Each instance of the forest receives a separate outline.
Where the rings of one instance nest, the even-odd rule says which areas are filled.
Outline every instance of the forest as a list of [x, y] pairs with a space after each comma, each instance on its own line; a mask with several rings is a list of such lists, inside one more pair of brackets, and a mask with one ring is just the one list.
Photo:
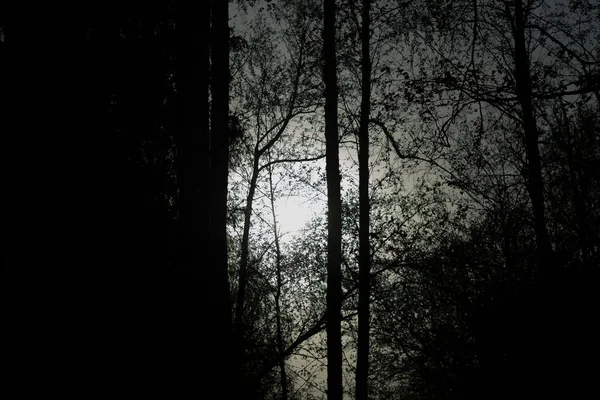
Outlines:
[[159, 398], [389, 400], [580, 398], [597, 390], [596, 288], [600, 258], [600, 3], [596, 0], [137, 0], [0, 7], [0, 71], [5, 200], [3, 356], [8, 390], [21, 396], [155, 396]]

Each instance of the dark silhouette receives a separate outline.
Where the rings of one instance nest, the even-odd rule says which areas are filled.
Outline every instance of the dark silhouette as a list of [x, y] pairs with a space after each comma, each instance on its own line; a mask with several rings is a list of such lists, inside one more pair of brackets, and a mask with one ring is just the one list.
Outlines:
[[324, 0], [323, 53], [324, 64], [323, 75], [325, 90], [325, 127], [328, 212], [327, 261], [327, 387], [328, 399], [341, 400], [343, 396], [341, 324], [342, 289], [341, 262], [342, 229], [341, 222], [341, 179], [339, 161], [338, 115], [338, 92], [336, 52], [336, 5], [335, 0]]
[[[229, 133], [228, 128], [228, 46], [229, 36], [227, 2], [199, 3], [156, 1], [94, 4], [70, 8], [11, 9], [4, 26], [7, 72], [2, 78], [13, 101], [5, 114], [11, 119], [2, 127], [16, 151], [10, 159], [13, 187], [18, 196], [9, 228], [11, 241], [4, 267], [9, 316], [7, 320], [9, 380], [30, 393], [111, 394], [205, 397], [219, 381], [225, 383], [219, 389], [225, 398], [236, 397], [240, 370], [231, 350], [232, 330], [227, 271], [225, 219]], [[209, 114], [209, 82], [212, 94], [212, 110]], [[214, 69], [209, 71], [209, 45]]]
[[367, 400], [369, 396], [369, 360], [370, 332], [371, 250], [369, 237], [370, 233], [369, 175], [369, 129], [371, 94], [371, 75], [370, 42], [371, 38], [370, 11], [371, 5], [369, 0], [364, 0], [361, 9], [361, 100], [359, 134], [359, 244], [358, 325], [357, 352], [356, 381], [356, 400]]

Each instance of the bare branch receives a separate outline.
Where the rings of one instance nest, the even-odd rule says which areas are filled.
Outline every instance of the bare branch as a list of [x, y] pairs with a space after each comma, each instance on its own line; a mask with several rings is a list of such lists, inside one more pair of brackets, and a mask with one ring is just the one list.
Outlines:
[[292, 163], [307, 162], [316, 161], [324, 158], [326, 154], [324, 154], [317, 156], [308, 158], [296, 159], [291, 158], [289, 159], [279, 159], [271, 161], [259, 167], [258, 171], [260, 172], [261, 171], [274, 165], [282, 163]]

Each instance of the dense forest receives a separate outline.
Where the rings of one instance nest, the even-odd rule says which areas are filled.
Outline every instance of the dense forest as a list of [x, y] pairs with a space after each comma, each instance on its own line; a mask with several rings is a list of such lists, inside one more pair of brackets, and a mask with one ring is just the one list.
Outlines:
[[[80, 398], [95, 395], [260, 399], [432, 399], [579, 398], [595, 390], [598, 339], [594, 339], [595, 288], [600, 256], [600, 5], [597, 0], [137, 0], [0, 7], [1, 126], [5, 172], [3, 353], [7, 389], [21, 397], [42, 395]], [[288, 199], [305, 207], [286, 212]], [[298, 229], [289, 228], [295, 217], [302, 222]]]

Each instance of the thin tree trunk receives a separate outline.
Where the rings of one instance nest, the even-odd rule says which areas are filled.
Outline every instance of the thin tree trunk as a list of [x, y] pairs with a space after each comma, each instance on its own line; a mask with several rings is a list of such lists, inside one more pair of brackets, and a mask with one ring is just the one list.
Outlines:
[[[234, 334], [236, 359], [240, 367], [240, 374], [245, 361], [246, 348], [245, 343], [244, 313], [246, 294], [246, 290], [248, 282], [249, 243], [249, 237], [253, 205], [253, 201], [255, 194], [259, 172], [259, 167], [258, 163], [260, 157], [256, 151], [253, 166], [253, 170], [246, 202], [246, 208], [244, 214], [244, 221], [243, 234], [241, 248], [241, 256], [238, 277], [238, 288], [234, 319]], [[247, 390], [251, 392], [250, 398], [255, 395], [254, 390], [250, 388], [255, 387], [244, 379], [247, 379], [241, 376], [240, 378], [244, 380], [244, 385], [248, 385]]]
[[359, 273], [358, 326], [357, 358], [356, 377], [356, 400], [366, 400], [368, 396], [369, 349], [370, 343], [370, 253], [369, 234], [370, 214], [369, 193], [369, 145], [368, 128], [370, 116], [371, 67], [370, 58], [370, 0], [363, 0], [361, 41], [362, 47], [362, 69], [361, 108], [359, 132]]
[[[522, 111], [523, 125], [528, 166], [528, 189], [531, 201], [534, 218], [534, 228], [536, 237], [540, 272], [543, 276], [551, 273], [552, 249], [546, 223], [544, 197], [544, 187], [538, 140], [539, 134], [533, 109], [530, 64], [526, 43], [525, 33], [526, 17], [523, 8], [522, 0], [515, 0], [514, 36], [515, 42], [515, 74], [517, 95]], [[545, 268], [547, 272], [542, 272]]]
[[269, 167], [269, 177], [270, 199], [273, 222], [273, 229], [276, 254], [276, 286], [275, 300], [276, 322], [277, 348], [279, 359], [280, 378], [282, 394], [282, 400], [288, 400], [289, 395], [289, 391], [287, 383], [287, 375], [285, 365], [285, 357], [284, 353], [285, 349], [283, 339], [281, 311], [281, 301], [283, 281], [282, 274], [282, 267], [281, 263], [282, 257], [281, 249], [279, 239], [279, 235], [275, 205], [275, 196], [272, 177], [272, 167]]
[[342, 400], [343, 395], [342, 376], [341, 316], [342, 289], [341, 284], [341, 195], [339, 163], [338, 116], [338, 98], [336, 52], [336, 32], [335, 15], [336, 9], [335, 0], [324, 0], [324, 27], [323, 36], [325, 103], [326, 168], [328, 197], [328, 267], [327, 290], [327, 383], [329, 400]]
[[[235, 317], [235, 331], [240, 341], [240, 347], [244, 336], [243, 329], [243, 321], [247, 282], [248, 280], [249, 244], [249, 237], [254, 198], [256, 189], [259, 172], [259, 161], [260, 155], [255, 151], [252, 174], [250, 182], [248, 194], [246, 200], [246, 206], [244, 214], [244, 223], [241, 250], [238, 284], [238, 288]], [[240, 348], [240, 356], [243, 357], [244, 349]]]
[[[293, 86], [288, 111], [277, 132], [265, 145], [261, 147], [262, 140], [261, 135], [257, 133], [254, 155], [252, 175], [250, 181], [249, 189], [246, 201], [246, 206], [244, 216], [244, 224], [242, 240], [236, 308], [235, 321], [235, 331], [241, 340], [243, 337], [243, 321], [246, 291], [248, 280], [249, 246], [250, 229], [254, 198], [259, 175], [262, 168], [260, 164], [261, 157], [272, 148], [275, 144], [283, 135], [293, 117], [293, 112], [297, 99], [303, 62], [302, 61], [302, 54], [300, 54], [297, 70], [293, 82]], [[240, 349], [243, 356], [243, 349]]]
[[525, 32], [529, 11], [524, 9], [523, 0], [514, 0], [515, 12], [513, 30], [515, 45], [515, 72], [516, 94], [521, 107], [524, 142], [526, 151], [528, 180], [527, 185], [533, 212], [537, 254], [537, 267], [534, 272], [536, 289], [531, 294], [531, 300], [519, 306], [529, 307], [533, 317], [521, 327], [530, 355], [517, 354], [518, 364], [522, 367], [532, 371], [527, 384], [522, 384], [524, 396], [535, 393], [539, 394], [539, 389], [554, 372], [548, 367], [555, 361], [547, 354], [547, 348], [562, 337], [553, 326], [556, 318], [555, 314], [560, 305], [556, 300], [556, 292], [558, 265], [554, 258], [545, 216], [544, 186], [539, 145], [539, 133], [533, 107], [530, 62]]
[[[284, 118], [275, 135], [268, 140], [257, 132], [256, 143], [254, 150], [252, 176], [251, 176], [244, 215], [244, 223], [241, 250], [240, 264], [238, 278], [238, 288], [234, 324], [234, 330], [237, 343], [237, 351], [241, 366], [243, 364], [246, 350], [244, 340], [245, 335], [244, 328], [244, 313], [247, 287], [249, 278], [248, 274], [250, 230], [252, 220], [253, 202], [256, 191], [259, 175], [265, 165], [260, 166], [261, 157], [273, 147], [282, 136], [294, 116], [293, 112], [297, 101], [301, 75], [303, 66], [303, 56], [300, 52], [296, 73], [293, 80], [291, 94], [289, 102], [288, 111]], [[261, 145], [264, 140], [268, 141], [261, 148]]]
[[570, 123], [565, 105], [561, 103], [561, 107], [563, 123], [562, 135], [564, 135], [566, 161], [569, 177], [569, 183], [571, 190], [572, 198], [574, 206], [577, 235], [584, 264], [588, 263], [591, 252], [588, 243], [588, 224], [586, 218], [586, 206], [582, 195], [580, 181], [581, 169], [577, 160], [578, 157], [574, 154], [574, 149], [577, 139], [571, 130]]

